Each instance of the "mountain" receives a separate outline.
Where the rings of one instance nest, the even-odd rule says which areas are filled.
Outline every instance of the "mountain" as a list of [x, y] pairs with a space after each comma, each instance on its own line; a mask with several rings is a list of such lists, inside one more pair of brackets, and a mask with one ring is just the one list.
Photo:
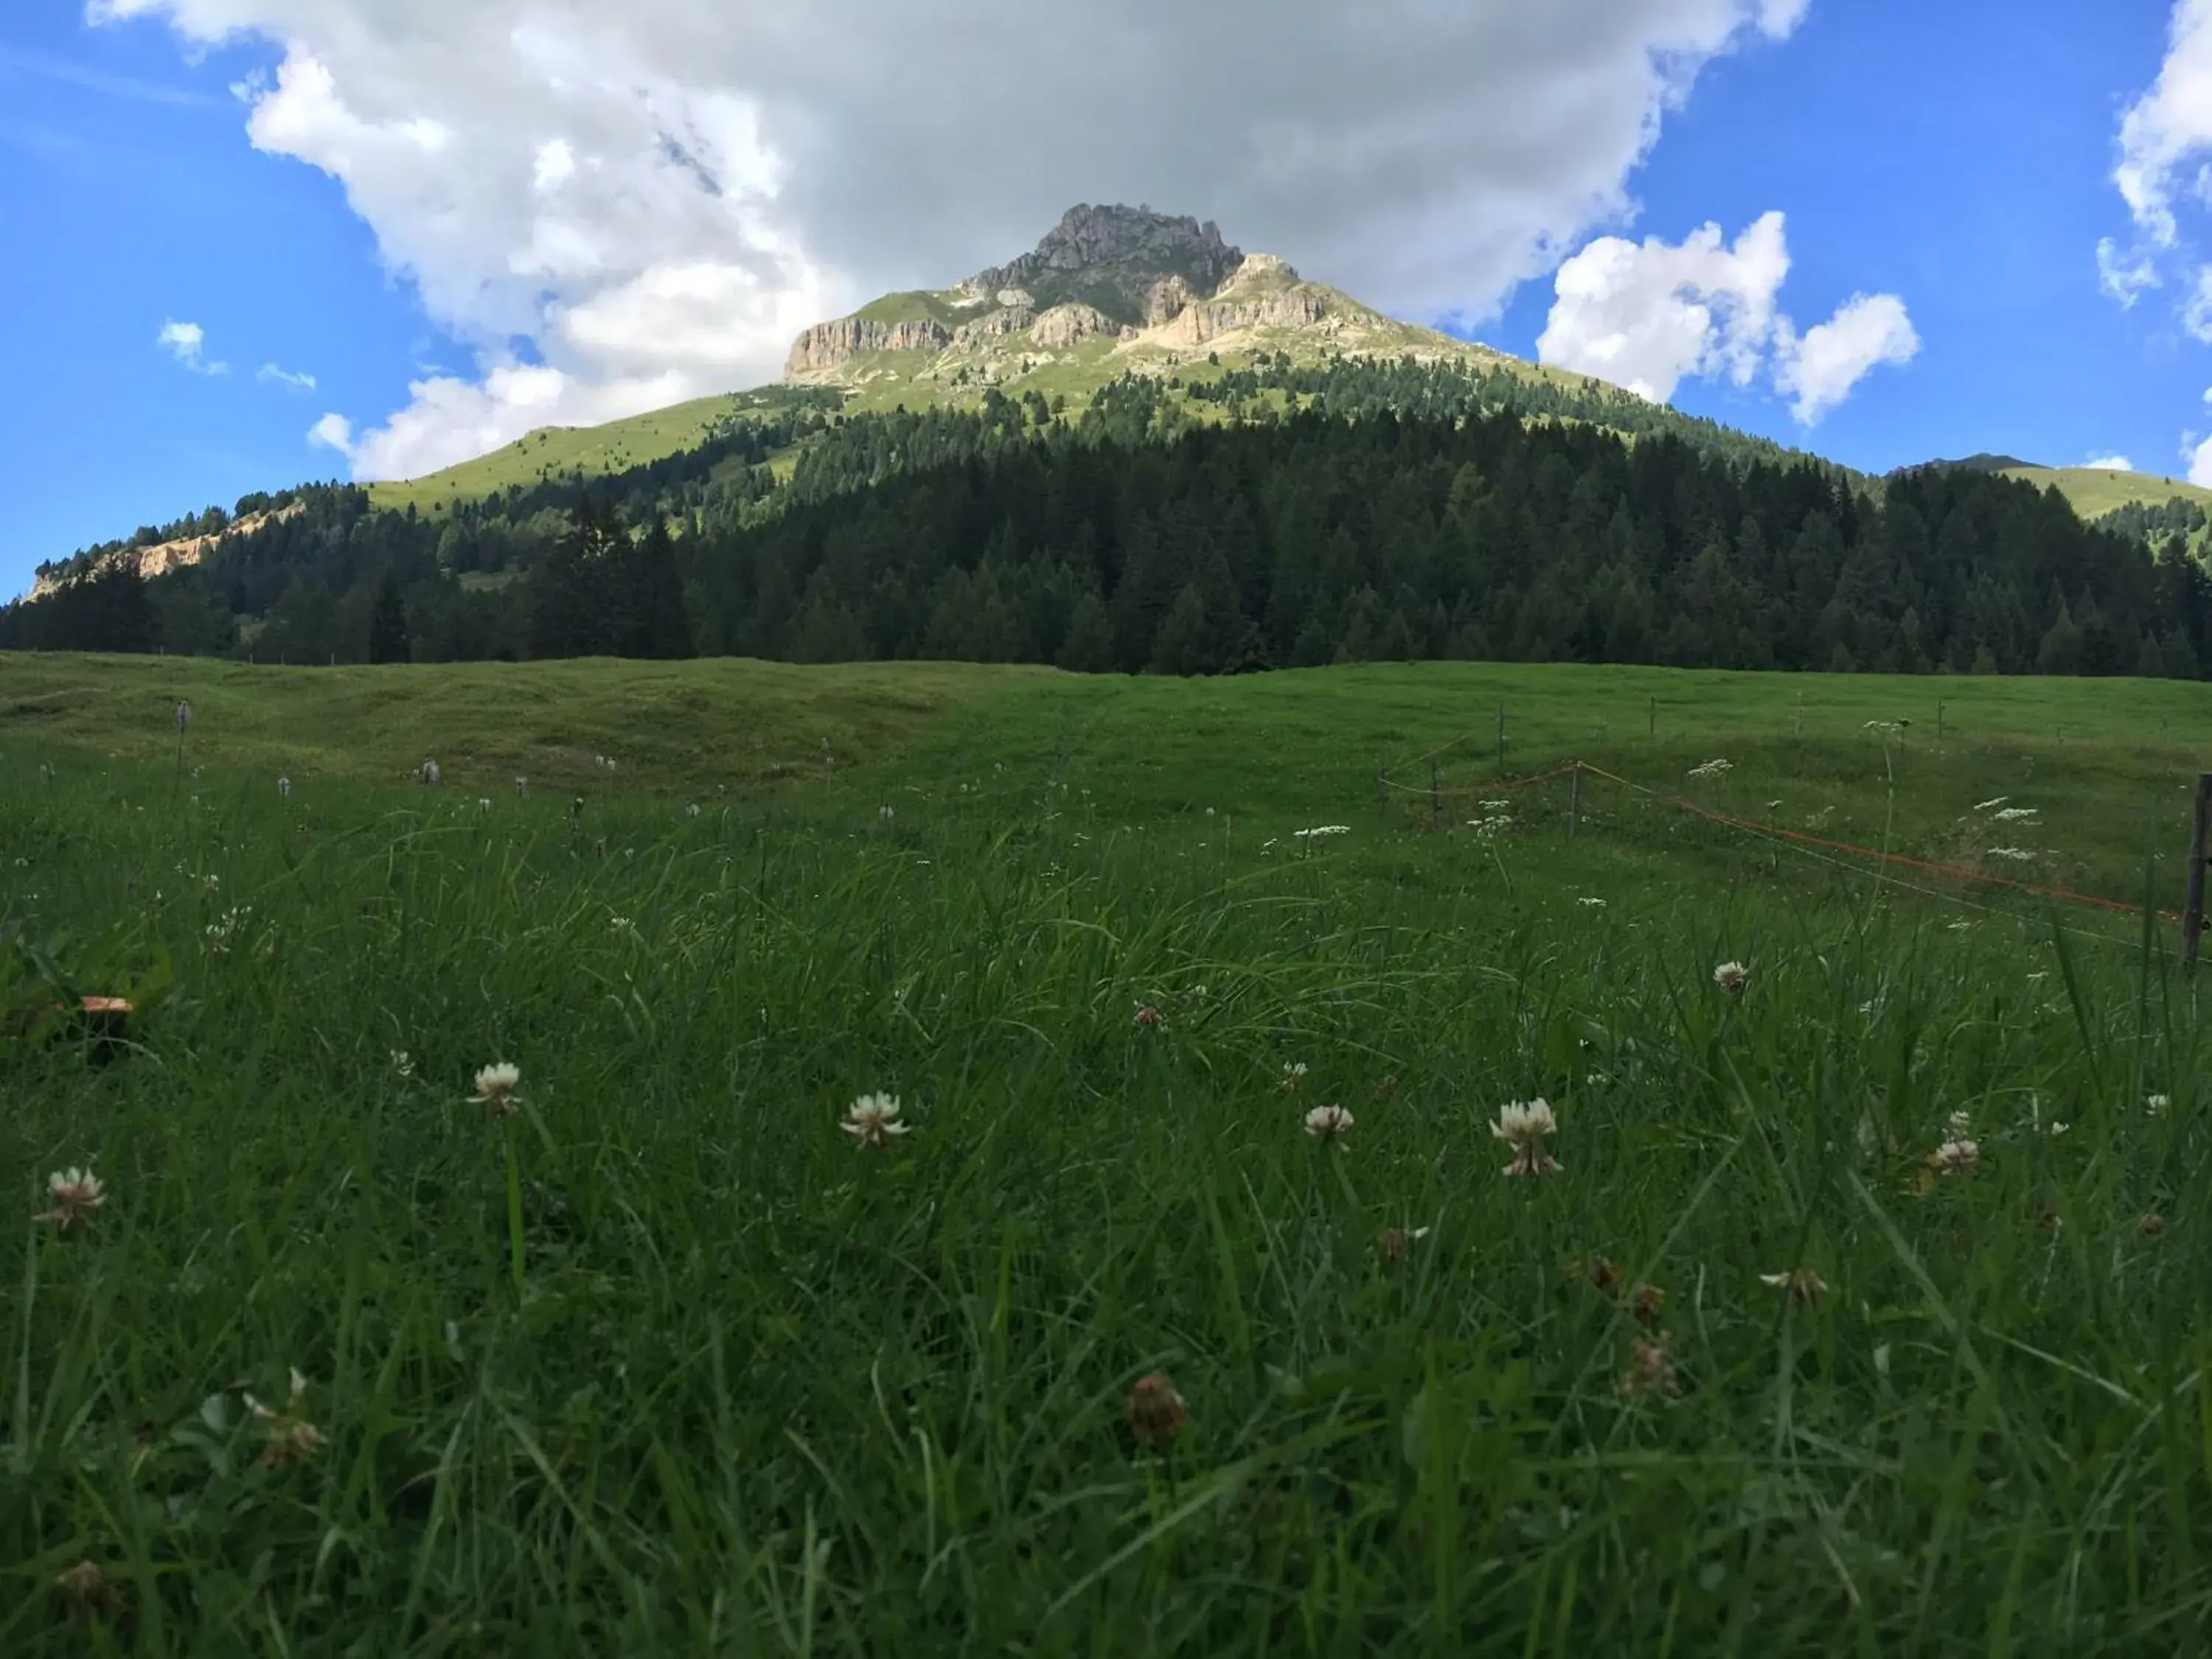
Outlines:
[[[1630, 398], [1601, 380], [1537, 366], [1494, 349], [1394, 319], [1331, 287], [1307, 281], [1285, 259], [1227, 244], [1216, 225], [1127, 206], [1081, 204], [1069, 210], [1031, 251], [944, 289], [891, 293], [848, 316], [808, 327], [790, 348], [782, 386], [713, 397], [592, 428], [542, 428], [492, 453], [414, 480], [368, 486], [375, 506], [429, 512], [550, 479], [608, 476], [692, 448], [711, 432], [805, 391], [836, 394], [848, 414], [932, 408], [981, 409], [989, 391], [1018, 398], [1033, 392], [1077, 417], [1104, 386], [1130, 374], [1209, 380], [1266, 357], [1310, 367], [1337, 358], [1403, 358], [1457, 364], [1474, 373], [1504, 372], [1566, 396]], [[1686, 433], [1710, 427], [1685, 420]]]
[[1956, 460], [1939, 460], [1924, 464], [1930, 468], [2001, 473], [2020, 471], [2043, 471], [2038, 464], [2004, 455], [1982, 453]]
[[286, 662], [709, 653], [822, 660], [949, 657], [1179, 672], [1437, 655], [1717, 665], [2191, 675], [2212, 659], [2212, 593], [2196, 560], [2153, 557], [2151, 547], [2202, 542], [2208, 520], [2194, 503], [2130, 506], [2102, 532], [1997, 455], [1875, 479], [1609, 386], [1395, 320], [1194, 219], [1089, 204], [1072, 210], [1030, 251], [944, 289], [907, 291], [805, 331], [791, 348], [784, 381], [586, 429], [546, 428], [459, 467], [396, 486], [310, 485], [198, 514], [42, 569], [39, 600], [0, 610], [0, 646], [214, 653]]
[[1304, 280], [1285, 259], [1227, 245], [1215, 225], [1128, 207], [1082, 205], [1071, 210], [1030, 252], [944, 289], [891, 294], [851, 315], [809, 328], [793, 346], [785, 376], [793, 384], [841, 386], [856, 394], [856, 407], [975, 403], [993, 386], [1016, 396], [1030, 390], [1079, 403], [1121, 373], [1158, 373], [1281, 352], [1301, 362], [1340, 356], [1403, 356], [1490, 367], [1518, 363], [1502, 352], [1389, 319], [1332, 288]]

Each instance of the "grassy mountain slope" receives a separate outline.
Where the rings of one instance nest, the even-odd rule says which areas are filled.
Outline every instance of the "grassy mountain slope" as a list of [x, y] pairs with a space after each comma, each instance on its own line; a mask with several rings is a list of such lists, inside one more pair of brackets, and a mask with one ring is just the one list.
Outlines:
[[2052, 468], [2015, 466], [2003, 469], [2003, 475], [2041, 486], [2058, 488], [2084, 520], [2094, 520], [2131, 503], [2160, 505], [2178, 497], [2212, 510], [2212, 490], [2179, 479], [2142, 473], [2080, 467]]
[[370, 499], [378, 507], [434, 513], [458, 502], [577, 473], [588, 477], [611, 476], [697, 447], [731, 422], [818, 395], [776, 386], [706, 398], [593, 427], [544, 427], [486, 455], [410, 480], [371, 484]]

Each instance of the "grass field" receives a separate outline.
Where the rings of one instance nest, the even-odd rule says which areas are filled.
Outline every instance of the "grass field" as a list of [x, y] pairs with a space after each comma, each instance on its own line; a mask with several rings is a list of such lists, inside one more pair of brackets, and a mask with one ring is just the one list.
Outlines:
[[[2212, 1455], [2203, 1023], [2162, 926], [1870, 871], [1682, 812], [1667, 797], [1954, 863], [2014, 841], [2033, 878], [2170, 904], [2212, 696], [2189, 684], [1793, 678], [1430, 665], [1178, 684], [955, 667], [568, 664], [359, 672], [0, 658], [1, 1154], [22, 1224], [1, 1300], [0, 1653], [2114, 1654], [2196, 1651], [2212, 1604]], [[1503, 703], [1510, 781], [1583, 758], [1655, 793], [1589, 781], [1572, 842], [1559, 781], [1498, 799], [1427, 793], [1492, 787]], [[1557, 1172], [1516, 1180], [1490, 1123], [1537, 1095], [1555, 1109]], [[106, 1183], [100, 1209], [67, 1228], [46, 1220], [45, 1172], [82, 1166]], [[118, 1042], [40, 1014], [86, 993], [137, 1003]], [[840, 1129], [850, 1103], [895, 1093], [911, 1132], [875, 1149]], [[519, 1066], [520, 1110], [501, 1117], [471, 1096], [490, 1061]], [[1305, 1133], [1325, 1104], [1353, 1115], [1340, 1143]], [[1963, 1136], [1973, 1164], [1939, 1175], [1929, 1155]]]

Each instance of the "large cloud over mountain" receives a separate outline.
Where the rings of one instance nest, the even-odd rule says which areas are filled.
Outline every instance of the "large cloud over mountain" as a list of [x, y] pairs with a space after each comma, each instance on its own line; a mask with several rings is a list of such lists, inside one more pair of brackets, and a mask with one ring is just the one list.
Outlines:
[[594, 419], [772, 376], [798, 329], [884, 288], [944, 283], [1024, 249], [1073, 200], [1127, 200], [1215, 218], [1243, 246], [1285, 252], [1316, 274], [1406, 315], [1482, 314], [1625, 206], [1625, 182], [1700, 67], [1715, 55], [1794, 27], [1806, 0], [1069, 0], [1024, 14], [981, 0], [90, 0], [96, 19], [158, 18], [191, 44], [252, 35], [282, 49], [275, 76], [244, 89], [252, 142], [331, 173], [434, 318], [479, 352], [477, 377], [422, 382], [409, 409], [348, 447], [357, 473], [378, 477], [437, 466], [546, 421]]

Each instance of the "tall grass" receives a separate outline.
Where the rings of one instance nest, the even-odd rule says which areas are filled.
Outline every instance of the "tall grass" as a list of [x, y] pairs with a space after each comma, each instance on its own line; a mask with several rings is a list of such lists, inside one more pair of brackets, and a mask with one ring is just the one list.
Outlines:
[[[16, 1215], [1, 1317], [0, 1652], [287, 1653], [2145, 1653], [2195, 1647], [2212, 1592], [2203, 1028], [2158, 939], [2078, 938], [2039, 912], [1960, 916], [1843, 879], [1796, 885], [1709, 851], [1693, 882], [1647, 882], [1648, 859], [1523, 823], [1486, 849], [1376, 825], [1301, 843], [1286, 822], [1123, 816], [1049, 767], [960, 794], [809, 807], [498, 799], [201, 775], [171, 809], [166, 773], [64, 755], [0, 806], [0, 861], [18, 926], [0, 983], [0, 1222]], [[1557, 1109], [1559, 1175], [1513, 1181], [1487, 1126], [1504, 1103], [1541, 1096]], [[34, 1013], [64, 996], [117, 990], [141, 1003], [118, 1048]], [[48, 1170], [91, 1164], [109, 1197], [87, 1226], [33, 1223]], [[1158, 1370], [1188, 1401], [1188, 1426], [1155, 1450], [1124, 1421], [1132, 1385]], [[838, 1132], [848, 1101], [895, 1092], [914, 1133], [880, 1153]], [[319, 1447], [271, 1467], [265, 1450], [296, 1366]], [[522, 1110], [497, 1122], [469, 1097], [478, 1066], [519, 1064]], [[1334, 1102], [1357, 1117], [1344, 1152], [1301, 1133], [1305, 1110]], [[1926, 1163], [1964, 1113], [1978, 1163], [1941, 1177]], [[54, 1580], [85, 1559], [105, 1589], [82, 1608]], [[1802, 1302], [1761, 1277], [1802, 1267], [1828, 1288]], [[1751, 965], [1741, 1000], [1711, 983], [1723, 958]]]

